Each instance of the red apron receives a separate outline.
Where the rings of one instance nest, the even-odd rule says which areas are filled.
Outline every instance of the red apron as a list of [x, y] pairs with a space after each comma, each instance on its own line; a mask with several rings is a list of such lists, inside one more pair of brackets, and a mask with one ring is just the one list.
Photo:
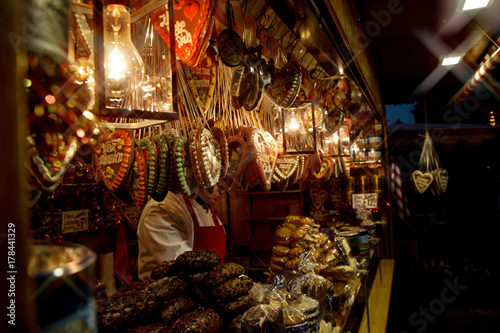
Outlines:
[[212, 208], [210, 208], [215, 226], [200, 226], [197, 216], [189, 199], [183, 196], [185, 202], [193, 221], [194, 229], [194, 237], [193, 250], [213, 250], [221, 257], [221, 263], [224, 263], [225, 254], [226, 250], [225, 246], [226, 242], [226, 238], [223, 225], [219, 220]]

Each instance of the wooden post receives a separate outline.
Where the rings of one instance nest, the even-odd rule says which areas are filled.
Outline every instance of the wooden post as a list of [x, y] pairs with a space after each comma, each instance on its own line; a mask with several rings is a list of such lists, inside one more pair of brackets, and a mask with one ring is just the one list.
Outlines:
[[26, 22], [22, 20], [23, 15], [24, 1], [4, 1], [0, 13], [0, 45], [0, 76], [2, 80], [0, 91], [0, 99], [2, 103], [2, 117], [0, 123], [0, 141], [5, 143], [0, 151], [0, 207], [2, 214], [2, 220], [0, 224], [0, 254], [1, 288], [0, 305], [2, 317], [0, 327], [4, 327], [9, 332], [35, 332], [37, 328], [36, 308], [29, 301], [34, 291], [27, 274], [27, 249], [26, 242], [29, 238], [28, 227], [28, 209], [25, 187], [26, 182], [24, 170], [26, 128], [27, 120], [27, 103], [21, 79], [27, 69], [27, 59], [24, 49], [29, 28]]

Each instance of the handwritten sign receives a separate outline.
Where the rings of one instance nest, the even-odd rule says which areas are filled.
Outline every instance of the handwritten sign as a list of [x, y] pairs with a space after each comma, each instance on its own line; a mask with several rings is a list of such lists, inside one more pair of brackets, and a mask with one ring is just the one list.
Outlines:
[[378, 202], [377, 193], [362, 193], [358, 194], [352, 194], [352, 205], [354, 209], [361, 208], [375, 209], [378, 207], [377, 202]]
[[62, 234], [84, 231], [88, 231], [88, 219], [89, 209], [85, 210], [67, 211], [62, 213]]

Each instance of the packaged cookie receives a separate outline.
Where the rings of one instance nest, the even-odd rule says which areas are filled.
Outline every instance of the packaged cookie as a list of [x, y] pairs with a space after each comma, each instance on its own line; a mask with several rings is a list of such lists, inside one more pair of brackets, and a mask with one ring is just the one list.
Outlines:
[[297, 246], [293, 248], [288, 252], [288, 256], [291, 258], [295, 258], [299, 256], [302, 253], [306, 251], [303, 247]]
[[279, 241], [289, 241], [293, 234], [293, 231], [290, 229], [282, 226], [278, 226], [275, 233], [276, 239]]
[[278, 246], [274, 246], [272, 250], [273, 254], [273, 255], [278, 256], [286, 256], [289, 254], [290, 250], [290, 248], [288, 247], [277, 245]]
[[286, 332], [306, 333], [309, 332], [309, 327], [308, 323], [307, 318], [304, 313], [291, 305], [288, 304], [283, 307], [283, 316], [285, 327]]
[[272, 256], [271, 259], [271, 263], [274, 263], [278, 265], [283, 266], [289, 261], [289, 257], [287, 256]]

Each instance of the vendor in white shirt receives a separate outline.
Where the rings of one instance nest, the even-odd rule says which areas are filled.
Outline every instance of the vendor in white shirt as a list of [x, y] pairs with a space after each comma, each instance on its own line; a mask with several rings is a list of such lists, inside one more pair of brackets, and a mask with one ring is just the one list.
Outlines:
[[163, 201], [159, 202], [151, 199], [144, 208], [137, 229], [139, 251], [138, 262], [138, 273], [140, 281], [150, 279], [151, 270], [164, 261], [175, 259], [183, 252], [193, 250], [213, 250], [221, 257], [221, 261], [224, 262], [226, 238], [224, 228], [211, 206], [219, 200], [221, 195], [219, 188], [216, 184], [212, 190], [199, 189], [196, 198], [189, 199], [182, 195], [169, 192]]

